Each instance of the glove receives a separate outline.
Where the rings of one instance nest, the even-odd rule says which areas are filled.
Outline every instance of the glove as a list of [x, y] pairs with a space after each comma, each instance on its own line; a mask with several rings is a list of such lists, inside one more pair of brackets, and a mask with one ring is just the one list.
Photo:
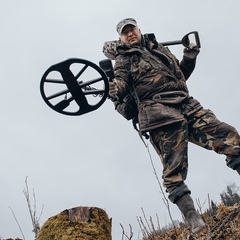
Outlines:
[[109, 82], [109, 94], [110, 96], [114, 96], [117, 95], [118, 91], [117, 85], [116, 81], [112, 80], [114, 81]]
[[184, 57], [189, 58], [187, 59], [195, 60], [200, 51], [199, 47], [198, 49], [197, 46], [198, 45], [191, 43], [188, 48], [184, 48]]

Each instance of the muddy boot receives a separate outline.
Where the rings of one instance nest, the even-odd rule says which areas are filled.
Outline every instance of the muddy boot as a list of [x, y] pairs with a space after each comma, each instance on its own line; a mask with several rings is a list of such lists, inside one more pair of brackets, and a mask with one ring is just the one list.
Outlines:
[[192, 233], [197, 233], [206, 228], [206, 225], [197, 212], [194, 206], [193, 200], [189, 194], [185, 194], [187, 195], [183, 195], [176, 203], [176, 204], [184, 216], [186, 221], [191, 227]]

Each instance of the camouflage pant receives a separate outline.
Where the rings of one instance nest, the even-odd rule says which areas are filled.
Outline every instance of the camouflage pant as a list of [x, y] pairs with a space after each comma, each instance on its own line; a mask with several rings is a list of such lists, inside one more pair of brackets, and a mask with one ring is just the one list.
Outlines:
[[[188, 142], [191, 142], [209, 150], [213, 150], [219, 154], [223, 154], [226, 155], [226, 159], [228, 166], [234, 169], [240, 165], [240, 136], [235, 128], [225, 123], [218, 120], [211, 110], [202, 109], [183, 121], [178, 123], [168, 125], [150, 132], [151, 140], [152, 143], [159, 155], [163, 164], [163, 183], [169, 193], [173, 193], [180, 185], [185, 190], [189, 191], [184, 183], [187, 176], [188, 166]], [[172, 200], [169, 195], [170, 200], [174, 202], [176, 196], [172, 196]]]

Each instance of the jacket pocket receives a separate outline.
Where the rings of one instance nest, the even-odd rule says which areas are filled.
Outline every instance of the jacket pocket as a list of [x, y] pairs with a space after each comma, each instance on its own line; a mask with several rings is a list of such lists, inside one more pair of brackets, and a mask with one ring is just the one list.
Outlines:
[[133, 55], [130, 60], [131, 64], [130, 72], [131, 72], [133, 79], [138, 79], [143, 76], [145, 76], [145, 74], [151, 70], [151, 65], [149, 63], [139, 56], [135, 55]]

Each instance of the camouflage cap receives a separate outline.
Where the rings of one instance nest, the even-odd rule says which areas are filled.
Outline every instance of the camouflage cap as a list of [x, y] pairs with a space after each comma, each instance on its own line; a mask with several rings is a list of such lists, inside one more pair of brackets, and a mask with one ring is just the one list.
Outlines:
[[122, 20], [117, 24], [116, 29], [119, 34], [119, 36], [122, 32], [123, 28], [127, 25], [132, 25], [136, 27], [137, 27], [137, 23], [135, 19], [131, 18], [126, 18]]

